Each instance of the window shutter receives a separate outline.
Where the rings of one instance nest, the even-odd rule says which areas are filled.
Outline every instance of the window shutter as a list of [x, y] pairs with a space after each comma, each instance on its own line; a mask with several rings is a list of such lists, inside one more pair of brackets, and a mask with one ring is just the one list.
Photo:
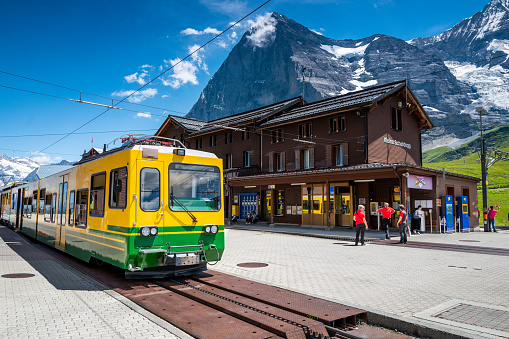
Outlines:
[[300, 150], [295, 150], [295, 169], [298, 170], [300, 169]]
[[342, 143], [343, 151], [343, 166], [347, 166], [349, 164], [348, 159], [349, 161], [348, 143]]
[[281, 160], [282, 164], [281, 168], [283, 172], [284, 171], [286, 170], [286, 151], [282, 151], [284, 152], [281, 152]]
[[269, 159], [268, 160], [269, 172], [273, 172], [273, 167], [274, 169], [273, 162], [274, 152], [269, 152], [268, 155]]
[[402, 131], [402, 115], [401, 117], [402, 110], [400, 109], [395, 110], [397, 111], [397, 120], [398, 124], [397, 122], [398, 128], [396, 128], [400, 131]]
[[393, 106], [391, 109], [391, 128], [394, 130], [398, 129], [397, 128], [397, 117], [396, 110]]
[[309, 151], [309, 168], [314, 168], [314, 152], [315, 154], [314, 150], [315, 150], [314, 148], [310, 148]]
[[326, 148], [326, 167], [331, 167], [332, 165], [332, 154], [333, 146], [331, 145], [327, 145]]

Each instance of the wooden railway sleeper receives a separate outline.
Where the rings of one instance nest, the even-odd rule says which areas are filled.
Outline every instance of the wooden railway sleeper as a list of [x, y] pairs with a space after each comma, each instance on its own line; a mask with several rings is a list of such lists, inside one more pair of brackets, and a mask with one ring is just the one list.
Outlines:
[[[201, 292], [207, 294], [234, 304], [256, 312], [270, 317], [289, 324], [297, 327], [302, 329], [307, 339], [331, 339], [330, 335], [325, 335], [317, 331], [311, 326], [305, 326], [301, 324], [296, 323], [292, 321], [261, 310], [227, 298], [208, 291], [203, 290], [198, 287], [192, 285], [178, 280], [170, 279], [168, 280], [185, 286]], [[360, 337], [353, 335], [348, 338], [354, 338], [363, 339]], [[335, 330], [342, 332], [344, 332], [336, 328]], [[322, 324], [322, 326], [329, 327]]]

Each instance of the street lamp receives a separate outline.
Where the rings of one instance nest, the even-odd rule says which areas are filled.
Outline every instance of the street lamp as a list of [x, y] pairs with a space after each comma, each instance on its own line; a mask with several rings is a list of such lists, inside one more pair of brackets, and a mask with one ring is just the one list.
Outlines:
[[486, 153], [486, 143], [484, 139], [483, 134], [482, 114], [486, 114], [488, 112], [482, 107], [477, 107], [476, 110], [480, 115], [480, 121], [481, 143], [481, 160], [482, 182], [483, 209], [483, 223], [485, 232], [489, 232], [488, 220], [487, 219], [488, 204], [487, 183], [487, 176]]

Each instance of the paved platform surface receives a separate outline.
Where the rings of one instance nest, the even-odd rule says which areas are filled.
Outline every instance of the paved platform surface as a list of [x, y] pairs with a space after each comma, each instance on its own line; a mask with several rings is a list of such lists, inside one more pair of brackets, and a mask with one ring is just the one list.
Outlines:
[[[223, 259], [212, 269], [261, 282], [348, 304], [383, 314], [392, 315], [414, 322], [461, 332], [470, 337], [509, 338], [509, 330], [492, 322], [484, 327], [471, 323], [467, 325], [454, 321], [442, 322], [438, 316], [448, 308], [455, 305], [445, 305], [452, 300], [460, 300], [459, 304], [470, 304], [480, 312], [490, 308], [494, 311], [507, 310], [509, 306], [509, 259], [505, 256], [422, 249], [396, 246], [379, 246], [368, 242], [366, 246], [354, 246], [351, 241], [355, 235], [354, 231], [345, 229], [332, 231], [291, 227], [280, 227], [270, 228], [266, 225], [235, 224], [226, 230], [226, 248]], [[469, 233], [413, 235], [408, 242], [417, 241], [504, 248], [509, 249], [509, 231], [505, 230], [496, 233], [474, 232]], [[247, 262], [266, 262], [268, 267], [256, 268], [244, 268], [236, 265]], [[383, 232], [370, 231], [366, 236], [372, 239], [384, 239]], [[295, 236], [297, 232], [311, 237]], [[398, 242], [398, 236], [389, 241]], [[429, 310], [435, 311], [422, 317]], [[501, 313], [502, 320], [508, 313]]]
[[[189, 338], [189, 336], [110, 290], [57, 260], [26, 241], [11, 230], [0, 225], [0, 338], [175, 338]], [[7, 278], [2, 276], [22, 273], [34, 276], [25, 278]]]

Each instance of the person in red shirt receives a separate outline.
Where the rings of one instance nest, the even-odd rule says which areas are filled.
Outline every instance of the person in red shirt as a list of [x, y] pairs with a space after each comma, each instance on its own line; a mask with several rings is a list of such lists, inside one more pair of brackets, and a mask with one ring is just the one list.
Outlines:
[[389, 230], [389, 228], [391, 224], [391, 220], [392, 214], [396, 212], [393, 208], [389, 207], [389, 203], [384, 203], [384, 207], [377, 210], [377, 212], [381, 213], [382, 215], [382, 226], [383, 226], [386, 233], [386, 239], [390, 239]]
[[400, 212], [398, 221], [398, 225], [400, 236], [400, 243], [406, 244], [407, 242], [407, 237], [406, 230], [410, 231], [408, 225], [408, 215], [403, 204], [399, 206]]
[[364, 242], [365, 229], [369, 228], [368, 227], [364, 212], [365, 208], [363, 205], [359, 205], [358, 209], [355, 213], [354, 215], [354, 219], [356, 224], [356, 237], [355, 244], [357, 247], [359, 240], [359, 233], [361, 236], [361, 245], [365, 245]]
[[[495, 215], [500, 212], [500, 208], [497, 204], [496, 206], [490, 206], [490, 210], [488, 212], [488, 225], [489, 231], [496, 232], [497, 232], [496, 228], [495, 227]], [[498, 209], [499, 210], [495, 210], [494, 207]]]

